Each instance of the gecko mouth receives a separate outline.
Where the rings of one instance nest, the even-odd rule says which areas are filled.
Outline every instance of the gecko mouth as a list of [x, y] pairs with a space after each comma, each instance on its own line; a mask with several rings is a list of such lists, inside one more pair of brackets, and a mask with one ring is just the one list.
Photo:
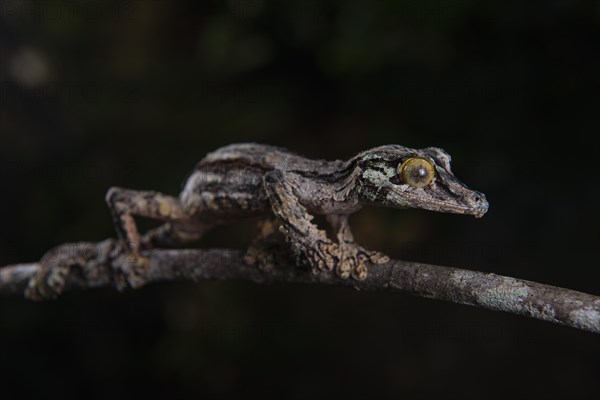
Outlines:
[[433, 211], [467, 215], [471, 215], [477, 218], [483, 217], [488, 210], [488, 203], [484, 200], [481, 205], [475, 207], [446, 201], [434, 202], [428, 205], [424, 205], [423, 208]]
[[471, 215], [477, 218], [480, 218], [484, 216], [488, 210], [489, 206], [487, 201], [483, 200], [480, 205], [473, 207], [469, 206], [448, 204], [446, 205], [447, 209], [442, 211], [451, 212], [451, 213]]
[[489, 204], [485, 198], [484, 197], [481, 201], [480, 199], [481, 204], [477, 207], [476, 207], [474, 213], [473, 211], [473, 215], [477, 218], [480, 218], [484, 216], [487, 212], [489, 208]]
[[[431, 197], [428, 199], [419, 198], [419, 196], [415, 196], [412, 200], [409, 196], [409, 204], [414, 204], [414, 208], [420, 208], [432, 211], [458, 214], [471, 215], [477, 218], [483, 217], [487, 212], [489, 208], [489, 204], [484, 195], [476, 191], [468, 190], [468, 194], [464, 192], [453, 196], [449, 193], [445, 193], [444, 197]], [[405, 198], [408, 197], [404, 193]]]

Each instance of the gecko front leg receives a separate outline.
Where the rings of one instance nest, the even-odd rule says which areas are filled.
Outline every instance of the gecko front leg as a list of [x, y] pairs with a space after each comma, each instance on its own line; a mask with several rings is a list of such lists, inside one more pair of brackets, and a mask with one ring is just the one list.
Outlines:
[[267, 195], [271, 203], [272, 211], [279, 221], [281, 230], [290, 244], [293, 252], [298, 258], [307, 262], [312, 268], [314, 272], [333, 269], [337, 261], [338, 251], [338, 245], [328, 238], [325, 231], [321, 230], [311, 222], [313, 216], [308, 213], [306, 208], [302, 205], [294, 192], [293, 186], [284, 172], [277, 170], [273, 170], [265, 175], [263, 180]]
[[338, 255], [339, 261], [336, 267], [336, 273], [341, 277], [345, 279], [351, 276], [355, 279], [362, 280], [366, 278], [367, 274], [366, 262], [369, 261], [376, 264], [383, 264], [389, 262], [389, 257], [379, 252], [368, 250], [356, 243], [350, 228], [347, 214], [332, 214], [326, 217], [336, 233], [338, 241], [339, 251]]

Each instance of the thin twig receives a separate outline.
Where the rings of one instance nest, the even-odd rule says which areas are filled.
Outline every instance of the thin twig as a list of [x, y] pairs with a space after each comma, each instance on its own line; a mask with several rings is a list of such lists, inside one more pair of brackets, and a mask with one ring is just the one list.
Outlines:
[[[331, 273], [312, 274], [305, 269], [295, 266], [291, 261], [279, 260], [276, 267], [270, 271], [262, 271], [245, 263], [243, 253], [236, 250], [214, 249], [180, 249], [176, 250], [152, 250], [142, 253], [151, 260], [143, 283], [182, 280], [195, 282], [210, 279], [226, 280], [231, 279], [248, 280], [260, 284], [282, 282], [325, 284], [353, 287], [360, 290], [387, 290], [401, 292], [423, 297], [476, 306], [486, 309], [512, 313], [561, 324], [600, 334], [600, 297], [571, 290], [499, 275], [468, 270], [395, 260], [383, 265], [370, 265], [368, 277], [364, 281], [344, 280]], [[107, 260], [90, 262], [80, 267], [78, 272], [68, 275], [65, 289], [85, 289], [93, 287], [118, 286], [113, 273], [127, 261], [123, 258], [111, 258]], [[0, 269], [0, 295], [22, 295], [30, 279], [40, 267], [39, 263], [8, 266]], [[106, 246], [109, 240], [98, 244]]]

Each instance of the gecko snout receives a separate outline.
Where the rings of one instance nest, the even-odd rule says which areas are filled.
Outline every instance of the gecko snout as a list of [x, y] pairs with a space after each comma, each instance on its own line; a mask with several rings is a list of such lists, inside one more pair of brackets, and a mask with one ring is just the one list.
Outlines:
[[474, 192], [469, 199], [469, 207], [473, 210], [472, 214], [477, 218], [481, 218], [485, 215], [489, 208], [489, 204], [484, 194], [479, 192]]

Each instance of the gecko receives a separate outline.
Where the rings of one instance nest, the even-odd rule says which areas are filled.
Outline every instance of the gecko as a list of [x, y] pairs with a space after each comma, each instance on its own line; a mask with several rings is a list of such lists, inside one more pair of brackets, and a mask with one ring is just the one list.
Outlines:
[[[144, 248], [183, 247], [198, 240], [213, 227], [248, 217], [259, 217], [259, 232], [246, 253], [246, 261], [267, 270], [272, 266], [261, 246], [279, 232], [283, 234], [298, 264], [308, 265], [314, 273], [333, 270], [340, 278], [362, 280], [367, 278], [367, 263], [380, 264], [390, 261], [386, 255], [363, 247], [355, 241], [349, 223], [349, 216], [365, 206], [379, 206], [395, 208], [413, 208], [481, 217], [488, 211], [488, 203], [484, 194], [469, 188], [454, 176], [450, 167], [451, 157], [444, 149], [433, 147], [414, 149], [398, 145], [385, 145], [363, 151], [346, 160], [317, 160], [304, 157], [280, 147], [254, 143], [239, 143], [222, 147], [206, 155], [189, 175], [178, 197], [152, 191], [141, 191], [118, 187], [111, 187], [106, 194], [106, 201], [112, 216], [118, 237], [137, 261], [133, 264], [142, 267], [148, 262], [140, 254]], [[28, 298], [55, 297], [62, 291], [60, 279], [49, 286], [48, 280], [52, 267], [42, 263], [41, 271], [30, 281]], [[140, 236], [135, 220], [136, 216], [164, 221], [160, 226]], [[324, 215], [334, 233], [332, 238], [312, 221], [315, 215]]]

